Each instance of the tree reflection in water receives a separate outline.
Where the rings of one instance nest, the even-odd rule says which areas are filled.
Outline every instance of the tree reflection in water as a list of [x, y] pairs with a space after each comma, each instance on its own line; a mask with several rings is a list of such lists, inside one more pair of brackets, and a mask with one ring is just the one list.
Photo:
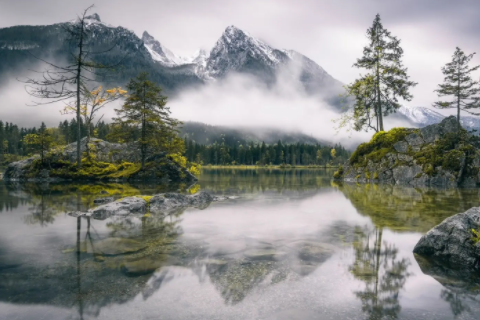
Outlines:
[[401, 309], [399, 301], [399, 293], [405, 284], [407, 279], [410, 275], [408, 269], [410, 262], [407, 258], [397, 259], [398, 250], [395, 246], [382, 240], [383, 232], [383, 228], [375, 227], [373, 231], [366, 229], [357, 228], [356, 233], [358, 239], [354, 242], [355, 258], [355, 262], [351, 265], [349, 269], [356, 279], [363, 281], [365, 284], [364, 290], [354, 292], [357, 297], [361, 300], [363, 313], [364, 311], [369, 319], [397, 319]]

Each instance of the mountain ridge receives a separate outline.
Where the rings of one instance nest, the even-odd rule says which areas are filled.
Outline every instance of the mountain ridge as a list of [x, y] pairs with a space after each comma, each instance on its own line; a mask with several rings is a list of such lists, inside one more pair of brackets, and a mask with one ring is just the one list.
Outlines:
[[[141, 70], [149, 71], [153, 80], [160, 84], [168, 94], [175, 94], [189, 87], [204, 85], [211, 81], [219, 81], [233, 73], [247, 74], [271, 86], [279, 81], [281, 70], [295, 64], [299, 72], [287, 72], [289, 78], [300, 83], [307, 94], [321, 96], [336, 106], [340, 107], [339, 99], [335, 96], [343, 91], [342, 83], [334, 78], [312, 60], [293, 50], [281, 50], [272, 47], [265, 42], [253, 37], [235, 26], [228, 26], [209, 52], [202, 50], [187, 58], [179, 56], [164, 46], [146, 30], [140, 38], [132, 31], [122, 26], [113, 26], [103, 22], [97, 13], [87, 16], [86, 26], [95, 40], [92, 44], [93, 49], [104, 48], [115, 43], [115, 50], [95, 57], [96, 62], [107, 64], [123, 59], [124, 65], [111, 82], [117, 84], [124, 84]], [[26, 57], [23, 53], [29, 50], [36, 56], [50, 56], [66, 58], [67, 53], [75, 49], [72, 45], [65, 42], [65, 35], [61, 33], [62, 25], [76, 22], [72, 21], [43, 26], [14, 26], [0, 29], [0, 73], [10, 70], [20, 69], [25, 62], [34, 63], [33, 59]]]

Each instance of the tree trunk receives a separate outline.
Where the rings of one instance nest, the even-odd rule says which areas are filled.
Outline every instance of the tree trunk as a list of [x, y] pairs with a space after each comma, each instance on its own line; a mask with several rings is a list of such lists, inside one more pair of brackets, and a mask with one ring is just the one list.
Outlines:
[[81, 148], [80, 144], [81, 136], [81, 125], [80, 102], [80, 92], [81, 84], [80, 86], [81, 74], [82, 59], [83, 51], [83, 40], [84, 24], [84, 20], [82, 17], [81, 24], [80, 36], [79, 47], [79, 52], [77, 64], [77, 76], [76, 74], [77, 94], [76, 112], [77, 120], [77, 167], [80, 168], [81, 166]]
[[378, 235], [376, 236], [375, 249], [376, 256], [375, 275], [375, 305], [378, 298], [378, 293], [379, 273], [380, 263], [381, 249], [382, 243], [381, 245], [382, 240], [383, 228], [377, 229], [376, 232], [378, 231]]
[[85, 143], [86, 150], [86, 155], [88, 160], [90, 160], [90, 151], [89, 144], [91, 136], [90, 129], [90, 125], [88, 122], [87, 127], [86, 145]]
[[145, 142], [146, 136], [146, 121], [145, 117], [146, 107], [146, 92], [145, 83], [144, 85], [143, 100], [143, 104], [142, 123], [142, 133], [141, 152], [141, 168], [143, 169], [145, 165], [146, 151], [146, 146]]
[[459, 132], [461, 128], [460, 119], [460, 86], [460, 78], [459, 76], [458, 84], [458, 88], [457, 105], [457, 129]]

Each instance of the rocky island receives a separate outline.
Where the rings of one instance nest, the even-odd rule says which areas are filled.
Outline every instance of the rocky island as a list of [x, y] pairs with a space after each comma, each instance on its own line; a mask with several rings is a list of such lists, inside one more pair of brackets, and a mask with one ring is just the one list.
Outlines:
[[456, 118], [452, 116], [444, 119], [441, 123], [431, 125], [420, 129], [404, 128], [395, 128], [387, 132], [377, 132], [369, 142], [361, 144], [352, 155], [347, 163], [340, 167], [334, 175], [334, 179], [349, 182], [371, 183], [375, 182], [417, 186], [438, 186], [442, 187], [477, 186], [480, 182], [479, 168], [480, 164], [480, 138], [462, 128], [458, 128]]
[[[50, 150], [45, 156], [43, 162], [39, 155], [9, 164], [3, 176], [5, 181], [55, 182], [66, 181], [90, 181], [94, 180], [115, 181], [153, 181], [176, 182], [192, 182], [198, 180], [186, 167], [186, 162], [183, 157], [161, 153], [155, 154], [147, 158], [144, 168], [140, 164], [140, 157], [136, 143], [112, 143], [91, 137], [89, 145], [90, 156], [82, 159], [82, 167], [76, 168], [76, 142]], [[81, 152], [86, 153], [86, 137], [81, 142]]]

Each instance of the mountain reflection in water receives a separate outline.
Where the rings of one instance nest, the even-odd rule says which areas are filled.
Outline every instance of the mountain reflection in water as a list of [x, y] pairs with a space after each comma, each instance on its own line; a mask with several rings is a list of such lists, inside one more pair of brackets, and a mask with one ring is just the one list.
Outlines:
[[[129, 318], [174, 319], [343, 319], [474, 319], [479, 313], [479, 283], [473, 275], [454, 274], [411, 254], [413, 247], [422, 234], [449, 216], [478, 205], [479, 189], [442, 190], [405, 188], [396, 186], [335, 184], [330, 179], [332, 172], [312, 169], [288, 170], [265, 169], [231, 170], [205, 169], [197, 186], [178, 186], [111, 184], [0, 185], [0, 318], [37, 319], [39, 315], [53, 319], [118, 319]], [[125, 217], [113, 216], [105, 220], [69, 217], [66, 212], [91, 209], [94, 200], [106, 192], [117, 198], [133, 195], [146, 195], [169, 191], [196, 192], [200, 190], [237, 198], [215, 203], [203, 210], [183, 209], [170, 214], [132, 214]]]

